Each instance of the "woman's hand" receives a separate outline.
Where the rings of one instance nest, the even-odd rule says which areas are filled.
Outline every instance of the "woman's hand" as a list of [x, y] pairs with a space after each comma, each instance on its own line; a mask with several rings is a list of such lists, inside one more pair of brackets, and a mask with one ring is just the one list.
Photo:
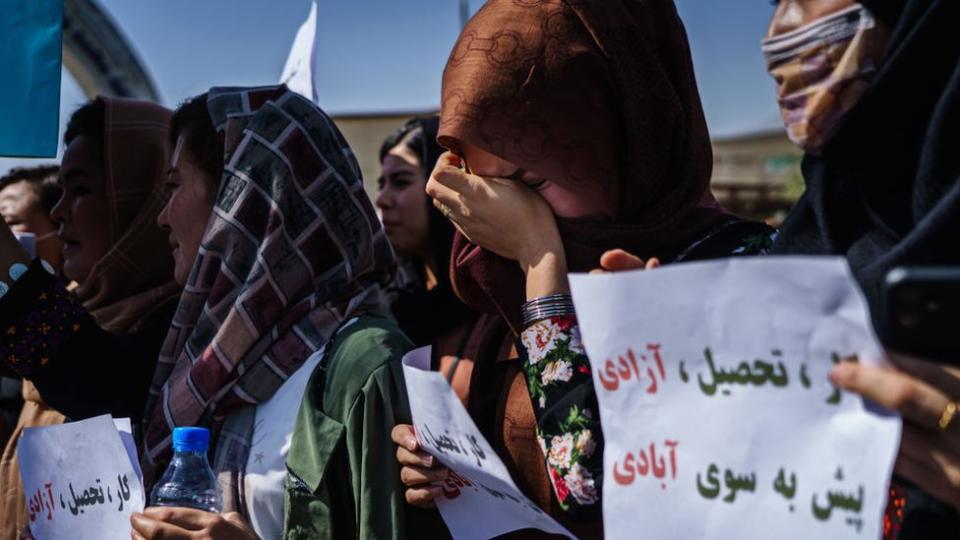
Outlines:
[[151, 507], [145, 509], [143, 513], [135, 513], [131, 515], [132, 532], [130, 537], [134, 540], [198, 540], [202, 539], [259, 540], [258, 536], [238, 513], [232, 512], [223, 515], [194, 509], [167, 507]]
[[592, 274], [601, 274], [642, 269], [650, 270], [660, 266], [660, 262], [658, 258], [654, 257], [645, 262], [638, 257], [622, 249], [614, 249], [606, 252], [601, 256], [600, 263], [600, 268], [595, 269], [590, 272]]
[[900, 447], [895, 466], [895, 472], [932, 496], [960, 510], [960, 411], [953, 400], [960, 399], [960, 369], [890, 353], [891, 359], [898, 369], [874, 367], [851, 363], [842, 363], [832, 367], [831, 380], [840, 387], [860, 395], [902, 415], [903, 427]]
[[407, 503], [417, 507], [427, 509], [435, 507], [435, 499], [442, 496], [443, 491], [442, 487], [433, 483], [442, 482], [447, 478], [449, 470], [441, 465], [433, 456], [423, 451], [415, 436], [413, 425], [396, 425], [391, 432], [391, 439], [398, 445], [397, 454], [397, 459], [401, 466], [401, 481], [406, 486], [405, 497]]
[[465, 172], [459, 168], [461, 159], [448, 152], [441, 156], [426, 186], [426, 193], [434, 199], [434, 204], [472, 243], [506, 258], [518, 261], [525, 272], [549, 254], [563, 254], [563, 247], [552, 210], [543, 198], [535, 191], [519, 181], [493, 177], [482, 177]]

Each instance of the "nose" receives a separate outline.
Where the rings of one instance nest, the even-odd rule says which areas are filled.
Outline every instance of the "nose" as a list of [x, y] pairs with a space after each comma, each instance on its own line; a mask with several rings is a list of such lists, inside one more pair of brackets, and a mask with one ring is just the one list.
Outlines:
[[376, 197], [375, 201], [375, 205], [382, 210], [385, 210], [393, 207], [395, 202], [392, 192], [393, 191], [386, 187], [379, 191]]
[[51, 219], [58, 225], [61, 227], [67, 222], [68, 218], [67, 214], [68, 214], [67, 208], [68, 206], [65, 201], [66, 197], [66, 192], [64, 191], [51, 210], [50, 215]]
[[157, 217], [157, 223], [159, 227], [165, 230], [170, 230], [170, 225], [169, 218], [168, 214], [172, 197], [167, 197], [166, 201], [163, 207], [159, 213]]

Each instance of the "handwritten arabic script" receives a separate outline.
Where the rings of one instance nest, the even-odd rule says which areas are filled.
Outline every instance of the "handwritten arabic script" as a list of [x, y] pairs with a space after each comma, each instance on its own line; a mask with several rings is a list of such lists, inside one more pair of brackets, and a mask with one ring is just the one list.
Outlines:
[[48, 539], [129, 538], [129, 515], [144, 508], [144, 493], [138, 472], [113, 420], [107, 415], [86, 420], [50, 427], [26, 429], [18, 444], [22, 478], [25, 489], [29, 523], [34, 537]]
[[634, 522], [644, 521], [644, 534], [652, 538], [739, 538], [747, 540], [774, 538], [877, 538], [899, 432], [899, 419], [871, 412], [857, 397], [843, 394], [828, 378], [830, 368], [840, 361], [876, 362], [883, 354], [870, 329], [865, 304], [842, 259], [757, 258], [677, 265], [652, 271], [596, 276], [572, 276], [571, 283], [584, 344], [594, 364], [595, 384], [606, 443], [604, 458], [604, 517], [606, 538], [635, 538]]
[[574, 537], [521, 492], [514, 483], [506, 467], [480, 432], [442, 375], [429, 370], [430, 349], [425, 347], [411, 352], [404, 359], [404, 374], [415, 432], [423, 448], [450, 470], [450, 474], [442, 486], [444, 495], [435, 502], [452, 536], [460, 540], [486, 540], [518, 529], [533, 528], [560, 535]]

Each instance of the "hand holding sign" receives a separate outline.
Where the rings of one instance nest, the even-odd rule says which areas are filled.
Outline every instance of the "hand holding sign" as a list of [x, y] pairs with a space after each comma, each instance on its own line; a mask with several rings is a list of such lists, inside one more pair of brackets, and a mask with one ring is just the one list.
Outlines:
[[411, 352], [404, 359], [404, 375], [417, 438], [424, 449], [451, 470], [442, 486], [443, 496], [436, 499], [437, 506], [453, 538], [484, 540], [519, 529], [535, 528], [552, 533], [574, 537], [532, 502], [516, 487], [505, 466], [479, 431], [460, 401], [441, 374], [424, 369], [429, 367], [430, 348], [422, 348]]

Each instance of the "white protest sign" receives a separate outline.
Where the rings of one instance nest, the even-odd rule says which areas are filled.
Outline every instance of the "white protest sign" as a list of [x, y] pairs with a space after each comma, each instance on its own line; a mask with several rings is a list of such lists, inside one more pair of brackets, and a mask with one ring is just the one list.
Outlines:
[[26, 498], [31, 531], [34, 537], [43, 540], [130, 539], [130, 514], [144, 509], [145, 499], [141, 481], [114, 422], [108, 414], [90, 419], [53, 426], [25, 429], [18, 443], [17, 450]]
[[129, 418], [122, 418], [118, 419], [113, 419], [114, 424], [118, 431], [122, 442], [135, 472], [142, 483], [143, 476], [139, 461], [136, 443], [133, 437], [132, 430], [132, 425]]
[[827, 379], [833, 362], [855, 357], [864, 363], [880, 360], [883, 355], [869, 325], [866, 304], [843, 259], [762, 257], [683, 264], [653, 270], [596, 276], [571, 275], [571, 284], [583, 341], [591, 362], [605, 439], [603, 497], [605, 530], [607, 538], [665, 538], [740, 539], [879, 538], [891, 470], [899, 439], [900, 418], [868, 411], [860, 397], [838, 391]]
[[475, 425], [461, 402], [440, 373], [430, 371], [430, 347], [413, 350], [404, 357], [404, 373], [412, 416], [418, 440], [425, 450], [450, 469], [450, 477], [443, 487], [445, 495], [435, 502], [452, 536], [459, 540], [484, 540], [520, 529], [533, 528], [574, 538], [568, 531], [540, 509], [517, 488], [503, 463]]

